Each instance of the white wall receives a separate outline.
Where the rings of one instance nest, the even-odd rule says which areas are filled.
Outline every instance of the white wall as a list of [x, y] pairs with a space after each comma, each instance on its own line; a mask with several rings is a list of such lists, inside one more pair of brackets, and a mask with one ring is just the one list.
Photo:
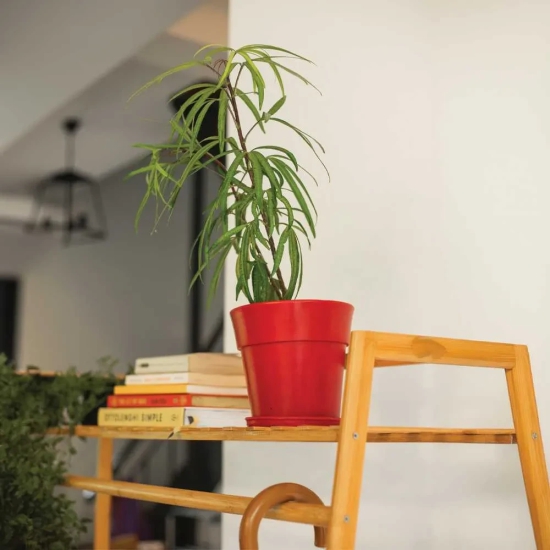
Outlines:
[[2, 38], [2, 51], [0, 55], [0, 70], [3, 77], [3, 85], [0, 91], [0, 117], [3, 122], [0, 132], [0, 150], [22, 136], [35, 124], [88, 87], [96, 80], [133, 55], [175, 21], [198, 6], [198, 0], [164, 0], [153, 3], [146, 0], [120, 0], [114, 3], [109, 0], [96, 0], [92, 2], [75, 2], [71, 0], [51, 0], [45, 3], [28, 0], [19, 0], [15, 2], [3, 2], [0, 8], [0, 34]]
[[137, 234], [134, 228], [134, 218], [146, 186], [141, 178], [123, 180], [129, 170], [123, 170], [108, 179], [102, 186], [102, 196], [105, 206], [109, 232], [107, 240], [97, 243], [64, 247], [56, 236], [30, 236], [26, 239], [41, 239], [45, 247], [26, 270], [22, 316], [20, 365], [35, 364], [47, 369], [64, 369], [73, 364], [82, 370], [93, 368], [100, 357], [107, 355], [120, 359], [122, 370], [139, 355], [181, 353], [187, 344], [186, 307], [189, 240], [184, 199], [168, 225], [162, 224], [157, 233], [151, 236], [153, 205], [146, 211]]
[[[319, 68], [308, 72], [325, 94], [319, 98], [298, 85], [289, 85], [290, 100], [281, 114], [318, 137], [326, 147], [333, 182], [320, 188], [316, 196], [319, 213], [318, 238], [306, 260], [306, 278], [301, 297], [345, 299], [356, 306], [354, 328], [516, 342], [530, 345], [542, 427], [550, 456], [550, 371], [546, 354], [550, 321], [550, 220], [548, 214], [550, 167], [547, 161], [550, 130], [550, 80], [548, 28], [550, 24], [550, 4], [532, 1], [443, 2], [414, 0], [280, 1], [261, 6], [251, 0], [231, 2], [230, 33], [232, 46], [258, 42], [282, 45], [314, 59]], [[535, 549], [516, 447], [429, 445], [368, 446], [357, 549]], [[503, 374], [452, 367], [417, 367], [376, 372], [371, 417], [372, 424], [489, 427], [511, 426]], [[295, 481], [306, 484], [329, 501], [335, 450], [327, 445], [227, 443], [224, 450], [224, 492], [253, 495], [272, 482]], [[265, 522], [260, 537], [261, 548], [310, 548], [313, 540], [310, 527]], [[224, 550], [237, 549], [238, 517], [224, 517]], [[233, 269], [226, 270], [226, 307], [234, 307]], [[233, 334], [228, 326], [225, 348], [234, 349]], [[294, 139], [285, 137], [287, 146], [300, 147]]]

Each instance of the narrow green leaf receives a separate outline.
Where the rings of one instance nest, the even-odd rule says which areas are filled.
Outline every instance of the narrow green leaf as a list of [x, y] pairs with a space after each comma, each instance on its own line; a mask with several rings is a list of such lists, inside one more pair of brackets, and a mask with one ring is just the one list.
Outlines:
[[262, 109], [264, 99], [265, 89], [265, 82], [263, 77], [258, 69], [248, 54], [238, 49], [238, 53], [242, 56], [245, 61], [245, 66], [249, 71], [252, 79], [257, 91], [258, 95], [258, 101], [259, 109]]
[[287, 226], [282, 232], [277, 245], [276, 253], [274, 259], [273, 269], [271, 274], [274, 275], [280, 267], [281, 263], [284, 253], [284, 248], [289, 236], [290, 228]]
[[241, 287], [243, 292], [250, 303], [254, 301], [248, 287], [247, 280], [249, 276], [250, 270], [248, 263], [250, 251], [249, 248], [249, 233], [247, 227], [243, 231], [241, 243], [241, 249], [238, 256], [239, 270], [239, 278], [241, 281]]
[[[296, 180], [297, 176], [290, 170], [290, 168], [281, 161], [277, 159], [272, 159], [274, 164], [277, 166], [288, 184], [300, 207], [305, 217], [313, 236], [315, 237], [315, 223], [311, 214], [308, 203], [305, 198]], [[310, 197], [311, 205], [315, 208], [312, 202]]]
[[284, 156], [290, 160], [296, 170], [298, 171], [299, 165], [295, 156], [292, 152], [286, 149], [279, 146], [269, 145], [264, 146], [260, 146], [253, 149], [254, 151], [261, 150], [275, 150], [281, 152]]
[[232, 185], [233, 185], [237, 172], [244, 160], [245, 155], [242, 151], [237, 154], [227, 170], [224, 176], [218, 192], [218, 196], [223, 203], [227, 203], [227, 197]]
[[263, 178], [264, 174], [262, 170], [262, 165], [259, 159], [259, 154], [252, 152], [248, 155], [250, 160], [252, 168], [252, 175], [256, 196], [256, 200], [258, 205], [261, 210], [263, 201]]
[[262, 233], [261, 229], [263, 222], [261, 218], [261, 212], [257, 207], [254, 215], [255, 221], [253, 225], [253, 241], [259, 241], [266, 250], [270, 250], [269, 242]]
[[[311, 245], [312, 245], [310, 237], [304, 226], [299, 220], [295, 219], [293, 224], [293, 228], [297, 229], [299, 232], [305, 236], [308, 242], [308, 246], [311, 250]], [[280, 225], [288, 228], [288, 224], [281, 222]]]
[[268, 234], [268, 238], [272, 236], [276, 228], [276, 217], [275, 217], [277, 209], [277, 200], [275, 191], [269, 188], [266, 192], [266, 199], [268, 223], [268, 228], [267, 232]]
[[280, 72], [273, 60], [273, 57], [260, 50], [254, 50], [260, 57], [254, 59], [255, 62], [260, 61], [267, 63], [271, 69], [277, 81], [282, 95], [285, 96], [285, 91], [284, 82]]
[[149, 189], [148, 189], [143, 197], [138, 209], [137, 213], [136, 213], [134, 225], [135, 225], [135, 230], [137, 233], [140, 218], [141, 218], [142, 213], [150, 197], [150, 193]]
[[134, 170], [125, 176], [125, 179], [129, 179], [137, 175], [145, 173], [150, 172], [156, 168], [150, 164], [148, 164], [148, 165], [135, 170]]
[[212, 246], [209, 252], [212, 256], [216, 254], [225, 246], [231, 243], [232, 238], [237, 235], [241, 232], [243, 232], [242, 238], [243, 236], [244, 238], [245, 230], [247, 235], [248, 233], [247, 224], [242, 224], [235, 227], [220, 236], [220, 237]]
[[302, 138], [308, 145], [312, 149], [315, 151], [317, 150], [315, 148], [312, 143], [313, 141], [321, 151], [325, 154], [325, 150], [320, 142], [302, 130], [282, 119], [278, 118], [273, 118], [272, 120], [280, 123], [290, 128]]
[[247, 94], [243, 93], [241, 90], [237, 89], [236, 92], [237, 97], [243, 101], [254, 117], [258, 126], [259, 126], [265, 134], [265, 128], [263, 124], [262, 116], [257, 108]]
[[296, 288], [300, 274], [300, 268], [301, 260], [297, 238], [294, 232], [291, 232], [289, 238], [289, 255], [291, 267], [291, 274], [289, 283], [285, 297], [287, 299], [293, 299], [295, 294]]
[[226, 129], [227, 115], [228, 97], [226, 93], [222, 92], [220, 96], [218, 116], [218, 139], [220, 148], [220, 152], [225, 149], [225, 139]]
[[282, 202], [285, 207], [289, 225], [292, 226], [294, 221], [294, 214], [292, 205], [290, 203], [287, 198], [282, 195], [278, 197], [278, 201]]
[[311, 60], [298, 54], [286, 49], [279, 47], [270, 45], [260, 44], [253, 44], [247, 45], [244, 49], [249, 50], [260, 49], [268, 51], [270, 50], [285, 53], [291, 56], [311, 64], [315, 64]]
[[282, 96], [279, 100], [275, 102], [273, 106], [268, 110], [267, 114], [269, 118], [273, 115], [275, 114], [282, 108], [286, 101], [286, 96]]
[[314, 138], [308, 134], [299, 129], [293, 125], [287, 122], [282, 119], [276, 118], [272, 118], [271, 120], [278, 122], [286, 126], [294, 131], [308, 146], [313, 152], [323, 167], [328, 176], [330, 182], [330, 175], [326, 166], [322, 160], [317, 150], [312, 142], [316, 144], [323, 153], [325, 153], [323, 146]]
[[254, 263], [251, 274], [253, 293], [255, 302], [262, 302], [266, 301], [267, 297], [267, 290], [269, 286], [269, 282], [268, 275], [265, 263], [259, 261]]
[[206, 50], [209, 50], [209, 54], [219, 53], [220, 52], [225, 51], [229, 51], [233, 50], [232, 48], [225, 46], [221, 44], [209, 44], [202, 47], [195, 53], [194, 57], [196, 57], [201, 53]]
[[[214, 100], [206, 101], [197, 114], [190, 122], [192, 125], [192, 132], [191, 141], [197, 144], [201, 143], [199, 142], [199, 136], [204, 119], [212, 106], [215, 102]], [[208, 140], [204, 140], [202, 144], [206, 144]]]
[[170, 103], [181, 95], [186, 94], [193, 90], [198, 90], [200, 89], [211, 88], [213, 92], [216, 88], [216, 85], [212, 83], [198, 83], [200, 84], [195, 84], [187, 87], [179, 91], [175, 94], [169, 99], [169, 103]]
[[231, 249], [231, 246], [229, 246], [223, 250], [218, 260], [212, 276], [207, 299], [207, 308], [211, 305], [213, 299], [214, 299], [216, 292], [226, 259]]
[[238, 64], [232, 62], [234, 58], [236, 53], [235, 51], [231, 51], [228, 56], [224, 71], [218, 79], [217, 88], [221, 88], [230, 75], [232, 71]]
[[205, 155], [208, 152], [217, 145], [217, 142], [211, 142], [203, 146], [195, 152], [189, 161], [182, 174], [180, 178], [180, 181], [184, 182], [188, 177], [200, 169], [201, 167], [200, 161]]
[[144, 85], [131, 95], [128, 101], [130, 101], [135, 97], [143, 92], [153, 85], [161, 82], [167, 77], [177, 73], [199, 65], [203, 65], [205, 64], [201, 61], [192, 60], [172, 68], [169, 70], [159, 75]]
[[266, 175], [271, 185], [271, 187], [278, 195], [281, 187], [282, 177], [280, 182], [277, 172], [272, 167], [264, 156], [260, 153], [255, 150], [250, 153], [259, 162], [262, 173]]

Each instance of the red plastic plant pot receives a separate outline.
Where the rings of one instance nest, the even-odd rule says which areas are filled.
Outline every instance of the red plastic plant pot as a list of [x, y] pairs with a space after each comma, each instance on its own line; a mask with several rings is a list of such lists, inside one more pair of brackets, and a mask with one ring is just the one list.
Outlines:
[[255, 303], [239, 307], [230, 312], [236, 336], [237, 344], [242, 353], [253, 417], [247, 418], [248, 426], [338, 425], [339, 421], [346, 348], [349, 343], [353, 306], [343, 302], [319, 300], [291, 300], [273, 302]]

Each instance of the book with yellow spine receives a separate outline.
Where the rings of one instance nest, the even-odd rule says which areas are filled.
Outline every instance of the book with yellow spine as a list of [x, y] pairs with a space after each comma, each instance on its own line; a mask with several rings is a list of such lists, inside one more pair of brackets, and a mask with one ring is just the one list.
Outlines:
[[246, 417], [251, 415], [250, 410], [244, 409], [219, 409], [200, 407], [190, 407], [186, 408], [178, 407], [153, 407], [151, 408], [100, 408], [98, 415], [98, 425], [102, 427], [174, 427], [186, 426], [203, 427], [246, 427]]

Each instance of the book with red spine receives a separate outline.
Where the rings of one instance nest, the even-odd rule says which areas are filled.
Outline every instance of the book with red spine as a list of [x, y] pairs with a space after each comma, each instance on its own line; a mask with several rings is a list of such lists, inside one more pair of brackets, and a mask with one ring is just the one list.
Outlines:
[[185, 394], [155, 394], [145, 395], [138, 394], [134, 395], [109, 395], [107, 401], [107, 406], [111, 408], [156, 407], [200, 407], [223, 408], [246, 409], [250, 407], [248, 398], [244, 397], [220, 396]]

